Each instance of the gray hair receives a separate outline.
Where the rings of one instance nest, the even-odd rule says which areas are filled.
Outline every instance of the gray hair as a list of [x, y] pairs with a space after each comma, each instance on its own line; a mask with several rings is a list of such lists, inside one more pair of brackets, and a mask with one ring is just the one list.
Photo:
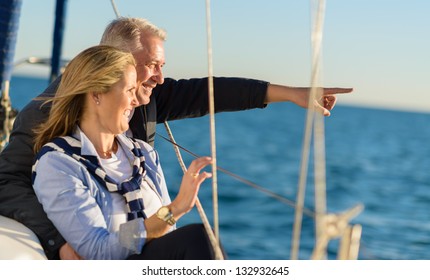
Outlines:
[[133, 53], [141, 49], [142, 49], [141, 38], [144, 34], [149, 35], [155, 36], [159, 38], [164, 41], [166, 40], [166, 31], [156, 26], [147, 20], [146, 19], [138, 18], [121, 17], [112, 21], [106, 28], [101, 39], [100, 44], [103, 45], [108, 45], [116, 47], [123, 51], [125, 51]]

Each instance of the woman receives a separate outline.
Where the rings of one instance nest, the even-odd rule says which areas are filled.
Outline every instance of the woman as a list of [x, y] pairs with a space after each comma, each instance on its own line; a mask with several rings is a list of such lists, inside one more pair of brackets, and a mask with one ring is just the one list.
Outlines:
[[151, 146], [144, 142], [127, 137], [125, 133], [129, 128], [128, 123], [131, 113], [138, 103], [136, 97], [136, 64], [132, 55], [109, 46], [94, 46], [82, 52], [70, 62], [65, 71], [55, 97], [51, 100], [52, 106], [48, 120], [36, 129], [35, 150], [37, 154], [33, 170], [33, 183], [35, 191], [48, 216], [66, 240], [83, 259], [213, 259], [213, 252], [202, 225], [191, 225], [175, 230], [175, 223], [194, 206], [201, 183], [207, 178], [212, 177], [210, 173], [200, 171], [212, 161], [207, 157], [198, 158], [192, 162], [183, 178], [177, 197], [171, 202], [157, 153]]

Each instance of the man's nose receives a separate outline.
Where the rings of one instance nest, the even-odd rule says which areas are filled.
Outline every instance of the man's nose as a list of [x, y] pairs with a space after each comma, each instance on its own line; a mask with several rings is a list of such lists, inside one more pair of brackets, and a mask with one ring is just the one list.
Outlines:
[[158, 84], [163, 84], [164, 82], [164, 77], [162, 69], [162, 67], [158, 65], [155, 69], [154, 73], [153, 78], [157, 83]]

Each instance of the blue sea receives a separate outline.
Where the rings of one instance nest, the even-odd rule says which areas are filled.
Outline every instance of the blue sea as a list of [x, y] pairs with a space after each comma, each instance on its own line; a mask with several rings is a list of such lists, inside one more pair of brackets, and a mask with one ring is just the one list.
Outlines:
[[[362, 232], [359, 259], [406, 260], [430, 259], [430, 114], [337, 105], [331, 116], [325, 119], [326, 171], [327, 183], [327, 210], [332, 213], [341, 213], [360, 203], [365, 209], [350, 222], [362, 225]], [[216, 114], [216, 145], [218, 166], [292, 201], [296, 201], [296, 195], [303, 142], [304, 126], [306, 110], [291, 104], [273, 104], [264, 109]], [[218, 172], [218, 187], [220, 239], [230, 259], [289, 259], [290, 255], [294, 212], [292, 207], [222, 172]], [[199, 155], [210, 155], [209, 117], [169, 122], [176, 140], [182, 146]], [[13, 107], [20, 109], [47, 86], [47, 79], [14, 76], [11, 83], [11, 98]], [[180, 184], [182, 172], [171, 144], [157, 136], [156, 142], [168, 185], [174, 198]], [[299, 259], [309, 259], [314, 245], [314, 220], [304, 215], [301, 238]], [[213, 221], [211, 181], [207, 181], [202, 186], [199, 197], [209, 219]], [[313, 168], [310, 164], [305, 204], [306, 208], [313, 210]], [[196, 210], [193, 210], [179, 221], [179, 226], [200, 221]], [[340, 242], [336, 240], [329, 243], [328, 258], [335, 259]], [[183, 151], [183, 156], [187, 165], [191, 162], [192, 157]], [[167, 136], [163, 125], [159, 125], [156, 132]]]

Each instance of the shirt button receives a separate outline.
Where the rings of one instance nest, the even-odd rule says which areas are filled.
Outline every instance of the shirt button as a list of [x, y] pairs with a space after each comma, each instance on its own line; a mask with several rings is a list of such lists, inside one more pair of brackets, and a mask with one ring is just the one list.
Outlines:
[[48, 240], [48, 243], [50, 246], [54, 246], [55, 245], [55, 241], [51, 239], [52, 240]]

